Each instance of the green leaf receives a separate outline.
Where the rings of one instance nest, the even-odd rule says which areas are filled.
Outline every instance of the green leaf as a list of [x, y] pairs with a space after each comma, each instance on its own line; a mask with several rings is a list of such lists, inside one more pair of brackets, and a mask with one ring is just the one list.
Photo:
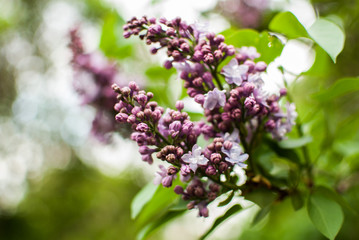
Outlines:
[[249, 200], [253, 202], [259, 206], [259, 207], [264, 208], [273, 203], [276, 198], [276, 195], [271, 191], [265, 188], [259, 188], [255, 190], [246, 195], [244, 199]]
[[283, 140], [279, 142], [279, 146], [284, 149], [289, 149], [298, 148], [306, 145], [311, 142], [313, 140], [311, 136], [303, 136], [303, 137], [295, 139], [289, 139]]
[[166, 224], [175, 218], [180, 216], [187, 210], [180, 210], [178, 211], [170, 211], [165, 214], [158, 219], [152, 222], [151, 222], [143, 228], [141, 230], [137, 235], [136, 239], [139, 240], [143, 240], [145, 239], [157, 229], [162, 226]]
[[136, 225], [141, 228], [158, 219], [162, 217], [173, 205], [178, 203], [180, 197], [174, 191], [174, 186], [175, 186], [181, 183], [178, 177], [173, 183], [173, 186], [170, 188], [165, 188], [160, 186], [150, 200], [146, 204], [142, 209], [142, 210], [136, 219]]
[[205, 234], [200, 237], [200, 240], [204, 240], [210, 233], [214, 231], [216, 227], [228, 218], [239, 211], [243, 209], [242, 208], [240, 205], [236, 204], [237, 205], [232, 206], [225, 214], [215, 220], [214, 224], [212, 226]]
[[329, 101], [347, 94], [359, 91], [359, 78], [343, 78], [338, 80], [331, 86], [331, 87], [325, 90], [323, 90], [319, 92], [312, 96], [316, 99], [325, 102], [325, 101]]
[[131, 219], [135, 219], [139, 214], [145, 205], [151, 200], [153, 196], [156, 192], [159, 187], [159, 185], [155, 185], [151, 182], [144, 187], [140, 190], [134, 198], [131, 204]]
[[319, 191], [314, 191], [308, 200], [307, 207], [308, 214], [312, 222], [317, 229], [325, 236], [330, 239], [334, 239], [339, 231], [343, 223], [344, 217], [342, 210], [339, 204], [335, 201]]
[[301, 165], [301, 161], [298, 155], [295, 150], [291, 149], [287, 149], [281, 148], [279, 144], [271, 139], [267, 138], [264, 141], [270, 148], [273, 151], [277, 154], [277, 156], [284, 158], [296, 164]]
[[253, 219], [251, 226], [253, 227], [254, 226], [257, 224], [266, 217], [269, 212], [270, 212], [271, 208], [272, 205], [269, 205], [265, 207], [260, 209], [257, 213]]
[[234, 194], [234, 191], [231, 191], [230, 195], [223, 201], [218, 204], [218, 207], [224, 206], [228, 204], [233, 198]]
[[232, 45], [236, 47], [250, 46], [254, 46], [261, 55], [256, 61], [263, 61], [267, 63], [271, 62], [280, 55], [283, 49], [283, 45], [281, 41], [277, 37], [272, 35], [265, 31], [258, 33], [257, 31], [250, 29], [243, 29], [234, 32], [232, 31], [227, 32], [223, 32], [226, 38], [226, 43]]
[[298, 20], [295, 15], [290, 12], [283, 12], [278, 14], [277, 14], [270, 23], [269, 25], [269, 29], [275, 32], [277, 32], [283, 34], [290, 39], [298, 38], [301, 37], [305, 37], [309, 38], [308, 32], [307, 31], [304, 27]]
[[328, 20], [322, 18], [318, 18], [314, 23], [308, 30], [308, 32], [312, 39], [321, 47], [325, 50], [332, 59], [335, 64], [336, 58], [343, 49], [345, 40], [345, 35], [341, 28], [334, 23]]
[[296, 211], [302, 208], [304, 204], [304, 200], [302, 196], [298, 190], [296, 190], [290, 194], [291, 202], [294, 210]]
[[123, 33], [122, 26], [124, 24], [124, 20], [115, 12], [111, 12], [105, 16], [102, 31], [100, 42], [100, 48], [106, 56], [121, 59], [131, 56], [133, 50], [132, 45], [129, 44], [123, 39], [122, 34]]

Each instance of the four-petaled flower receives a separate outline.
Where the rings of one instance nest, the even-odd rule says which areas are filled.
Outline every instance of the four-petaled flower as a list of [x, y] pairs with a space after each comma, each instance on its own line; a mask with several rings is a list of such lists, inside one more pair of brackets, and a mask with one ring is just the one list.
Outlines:
[[202, 154], [202, 149], [196, 144], [195, 144], [192, 149], [192, 152], [185, 154], [182, 156], [182, 160], [186, 163], [188, 163], [190, 168], [193, 172], [196, 172], [198, 165], [206, 165], [209, 160], [203, 155]]
[[255, 47], [246, 47], [244, 46], [239, 49], [240, 54], [241, 54], [253, 60], [254, 59], [260, 57], [260, 55], [257, 51]]
[[213, 110], [215, 107], [224, 106], [226, 101], [226, 97], [224, 91], [221, 91], [216, 88], [215, 87], [213, 91], [209, 91], [207, 95], [206, 93], [206, 96], [203, 107], [210, 110]]
[[233, 164], [237, 164], [241, 167], [244, 168], [248, 166], [242, 162], [246, 161], [248, 159], [249, 155], [245, 153], [243, 153], [243, 149], [242, 148], [239, 144], [235, 143], [233, 143], [232, 149], [228, 150], [223, 147], [221, 149], [223, 153], [227, 155], [227, 156], [225, 159], [226, 161], [231, 163]]
[[234, 83], [239, 86], [247, 77], [249, 66], [247, 65], [241, 64], [243, 65], [239, 65], [237, 60], [236, 59], [232, 59], [227, 65], [223, 67], [222, 72], [223, 70], [223, 74], [225, 77], [225, 81], [226, 79], [227, 83], [232, 84]]

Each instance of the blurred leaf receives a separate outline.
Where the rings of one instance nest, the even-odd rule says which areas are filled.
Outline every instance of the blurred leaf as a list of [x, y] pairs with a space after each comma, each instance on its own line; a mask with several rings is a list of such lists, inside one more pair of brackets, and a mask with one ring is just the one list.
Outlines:
[[288, 139], [280, 141], [278, 144], [281, 148], [285, 149], [289, 149], [298, 148], [306, 145], [311, 142], [313, 140], [311, 136], [303, 136], [303, 137], [295, 139]]
[[177, 217], [178, 217], [184, 213], [187, 209], [186, 210], [172, 211], [170, 211], [165, 214], [158, 219], [152, 222], [151, 222], [142, 229], [138, 234], [136, 238], [137, 240], [141, 240], [145, 239], [152, 233], [157, 229], [162, 226], [166, 224], [170, 221]]
[[140, 227], [141, 229], [145, 226], [154, 221], [162, 217], [168, 210], [174, 204], [178, 203], [179, 196], [174, 192], [173, 188], [181, 182], [178, 178], [173, 182], [173, 186], [170, 188], [165, 188], [160, 185], [157, 190], [153, 196], [142, 209], [136, 220], [136, 225]]
[[[267, 64], [271, 62], [280, 55], [283, 49], [283, 45], [281, 41], [277, 37], [272, 35], [265, 31], [258, 33], [257, 31], [250, 29], [243, 29], [243, 30], [223, 32], [224, 34], [226, 37], [226, 43], [232, 45], [236, 47], [250, 46], [254, 46], [261, 55], [256, 61], [263, 61], [267, 63]], [[227, 34], [230, 36], [226, 36], [225, 34]]]
[[231, 191], [231, 192], [227, 198], [223, 201], [218, 204], [218, 207], [224, 206], [228, 204], [233, 198], [234, 194], [234, 191]]
[[343, 49], [345, 40], [345, 35], [341, 28], [332, 22], [322, 18], [318, 18], [314, 23], [308, 30], [308, 32], [312, 39], [321, 47], [325, 50], [332, 59], [335, 64], [336, 58]]
[[214, 231], [217, 226], [234, 214], [243, 209], [242, 208], [240, 205], [236, 204], [237, 205], [232, 206], [225, 214], [218, 218], [216, 220], [212, 226], [205, 234], [200, 237], [201, 240], [205, 239], [210, 233]]
[[286, 149], [282, 148], [279, 144], [271, 139], [266, 138], [264, 142], [270, 147], [270, 149], [274, 151], [278, 156], [286, 159], [296, 164], [301, 165], [301, 162], [299, 157], [295, 150], [291, 149]]
[[305, 75], [316, 76], [320, 76], [327, 77], [330, 65], [331, 64], [333, 64], [330, 59], [330, 58], [326, 52], [320, 47], [317, 44], [314, 48], [316, 56], [315, 55], [315, 60], [312, 66], [308, 71], [303, 73]]
[[302, 196], [298, 190], [296, 190], [290, 194], [291, 200], [292, 205], [294, 210], [296, 211], [302, 208], [304, 204], [304, 200]]
[[277, 32], [283, 34], [290, 39], [292, 39], [301, 37], [305, 37], [309, 38], [308, 32], [295, 16], [295, 15], [290, 12], [283, 12], [278, 14], [277, 14], [270, 23], [269, 25], [269, 29], [275, 32]]
[[308, 214], [312, 222], [317, 229], [324, 235], [330, 239], [334, 239], [341, 227], [343, 223], [344, 218], [342, 210], [340, 206], [337, 202], [330, 198], [326, 195], [319, 191], [314, 191], [308, 200], [307, 207]]
[[352, 92], [359, 91], [359, 78], [344, 78], [337, 80], [331, 87], [325, 90], [320, 91], [320, 92], [313, 95], [314, 98], [321, 101], [329, 101], [336, 98]]
[[159, 185], [155, 185], [151, 182], [148, 183], [148, 184], [139, 191], [133, 200], [131, 204], [131, 219], [135, 219], [139, 214], [145, 205], [151, 200], [153, 196], [156, 192], [159, 187]]
[[257, 213], [253, 219], [252, 223], [252, 227], [259, 223], [262, 219], [264, 219], [265, 215], [266, 217], [269, 212], [270, 212], [271, 208], [271, 204], [265, 207], [260, 209]]
[[264, 208], [273, 203], [276, 198], [276, 195], [271, 191], [265, 188], [259, 188], [249, 193], [245, 196], [245, 199], [253, 202], [259, 206], [259, 207]]
[[132, 55], [133, 50], [132, 45], [128, 44], [122, 36], [122, 25], [124, 24], [124, 20], [115, 12], [109, 12], [104, 19], [100, 43], [100, 48], [106, 56], [115, 58], [119, 59], [123, 59]]
[[319, 186], [315, 188], [315, 191], [319, 193], [327, 198], [330, 198], [334, 200], [343, 207], [345, 208], [351, 213], [358, 215], [358, 214], [357, 210], [353, 209], [348, 203], [342, 196], [335, 192], [331, 189], [324, 186]]

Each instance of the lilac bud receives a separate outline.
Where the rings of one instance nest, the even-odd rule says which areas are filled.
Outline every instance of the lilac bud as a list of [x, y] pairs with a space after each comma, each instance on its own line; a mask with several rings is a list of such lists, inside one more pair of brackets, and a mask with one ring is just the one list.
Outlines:
[[178, 111], [180, 111], [184, 108], [184, 104], [182, 100], [181, 102], [180, 100], [176, 102], [175, 106]]
[[178, 171], [178, 169], [176, 167], [172, 166], [170, 166], [167, 171], [167, 174], [170, 175], [175, 175]]
[[248, 82], [244, 85], [243, 90], [244, 94], [247, 96], [248, 96], [254, 91], [255, 87], [256, 86], [252, 83], [248, 83]]
[[171, 69], [172, 67], [172, 62], [168, 60], [164, 62], [164, 67], [167, 69]]
[[139, 94], [138, 96], [137, 94], [137, 102], [142, 106], [144, 106], [147, 102], [148, 100], [147, 95], [143, 94]]
[[205, 98], [203, 94], [199, 94], [194, 97], [195, 102], [199, 103], [199, 104], [203, 105], [203, 104], [205, 100]]
[[210, 176], [211, 175], [216, 175], [217, 171], [214, 167], [210, 165], [211, 166], [208, 166], [205, 172], [206, 174]]
[[221, 154], [217, 153], [213, 153], [212, 155], [211, 153], [210, 159], [213, 163], [217, 164], [221, 162], [220, 161], [222, 160], [222, 158]]
[[154, 47], [150, 49], [150, 51], [152, 54], [156, 54], [158, 50], [156, 47]]
[[226, 52], [228, 56], [233, 56], [235, 53], [235, 49], [232, 45], [228, 45], [230, 46], [227, 46], [227, 51]]
[[151, 150], [148, 146], [141, 146], [139, 149], [140, 154], [143, 155], [150, 153], [150, 149]]
[[201, 51], [197, 50], [196, 50], [193, 55], [193, 59], [194, 61], [199, 62], [203, 59], [203, 55]]
[[204, 195], [205, 191], [202, 187], [198, 186], [199, 187], [195, 187], [194, 191], [194, 195], [198, 197], [202, 197]]
[[229, 113], [227, 112], [223, 112], [221, 115], [222, 120], [225, 121], [230, 121], [231, 119], [231, 117]]
[[194, 208], [195, 207], [195, 203], [196, 202], [192, 201], [191, 202], [187, 204], [187, 209], [190, 210]]
[[182, 186], [177, 185], [177, 186], [174, 187], [174, 191], [176, 194], [180, 194], [179, 195], [184, 193], [184, 190]]
[[150, 164], [154, 163], [153, 162], [153, 159], [151, 155], [142, 155], [142, 160]]
[[114, 109], [115, 111], [119, 112], [124, 106], [123, 102], [121, 100], [120, 102], [115, 104]]
[[199, 216], [204, 217], [205, 217], [205, 218], [209, 216], [209, 211], [207, 207], [205, 205], [202, 209], [201, 207], [199, 211]]
[[273, 130], [276, 126], [276, 124], [274, 120], [273, 119], [269, 119], [271, 120], [268, 120], [265, 124], [266, 129], [271, 130]]
[[116, 120], [122, 123], [126, 122], [128, 117], [128, 115], [124, 113], [118, 113], [115, 117]]
[[251, 60], [247, 60], [243, 63], [248, 66], [249, 66], [248, 72], [252, 72], [253, 71], [255, 67], [255, 63]]
[[212, 74], [209, 72], [205, 72], [202, 76], [203, 80], [208, 83], [212, 82]]
[[148, 32], [152, 34], [157, 34], [161, 33], [162, 29], [160, 25], [151, 25], [150, 27], [149, 25]]
[[175, 121], [173, 122], [169, 125], [169, 129], [173, 131], [179, 131], [181, 128], [181, 122], [179, 121]]
[[160, 19], [159, 17], [159, 22], [162, 24], [166, 24], [167, 20], [166, 18], [162, 17]]
[[221, 50], [215, 50], [214, 52], [214, 56], [216, 59], [217, 60], [221, 60], [221, 59], [223, 56], [223, 54]]
[[176, 32], [174, 28], [170, 27], [166, 30], [166, 35], [171, 36], [176, 36]]
[[152, 115], [152, 111], [150, 109], [146, 109], [145, 108], [144, 113], [147, 118], [150, 118]]
[[167, 176], [163, 178], [161, 182], [164, 187], [168, 188], [172, 186], [173, 176]]
[[259, 63], [258, 61], [255, 65], [255, 70], [259, 72], [262, 72], [266, 70], [267, 66], [267, 64], [265, 62], [261, 61]]
[[186, 135], [188, 135], [192, 129], [194, 125], [193, 122], [187, 121], [189, 122], [184, 123], [182, 127], [182, 133]]
[[231, 141], [225, 141], [223, 145], [223, 146], [226, 150], [230, 150], [232, 148], [233, 144]]
[[232, 118], [237, 120], [241, 119], [241, 110], [237, 108], [238, 109], [234, 109], [231, 114], [231, 116]]
[[152, 17], [149, 19], [149, 21], [151, 24], [155, 24], [156, 22], [156, 18]]
[[215, 33], [211, 32], [210, 32], [206, 34], [206, 38], [209, 40], [213, 40], [215, 37]]
[[134, 124], [136, 121], [136, 116], [135, 115], [131, 115], [127, 118], [127, 122], [131, 124]]
[[156, 121], [160, 119], [161, 117], [161, 112], [158, 110], [156, 110], [152, 112], [152, 118]]
[[280, 96], [284, 96], [287, 95], [287, 89], [286, 88], [282, 88], [281, 90], [280, 88]]
[[148, 125], [145, 123], [139, 123], [136, 128], [137, 131], [142, 132], [147, 132], [149, 129]]
[[182, 43], [180, 47], [183, 51], [184, 52], [189, 52], [190, 51], [190, 47], [188, 43], [183, 43], [183, 45]]
[[225, 162], [220, 162], [219, 167], [219, 171], [221, 172], [225, 172], [228, 168], [228, 164]]
[[210, 64], [214, 62], [214, 58], [213, 54], [209, 53], [207, 54], [205, 54], [203, 61], [206, 63]]
[[139, 89], [139, 88], [136, 82], [132, 81], [130, 82], [129, 83], [129, 88], [134, 91], [138, 91]]
[[121, 89], [121, 93], [125, 96], [127, 97], [127, 95], [128, 97], [131, 92], [131, 89], [128, 87], [124, 87], [122, 88]]
[[216, 36], [214, 40], [217, 44], [222, 43], [220, 42], [224, 42], [225, 38], [223, 35], [220, 34]]
[[132, 32], [130, 31], [125, 31], [123, 34], [124, 39], [125, 38], [129, 38], [132, 34]]
[[177, 156], [181, 157], [184, 153], [184, 150], [180, 147], [178, 147], [176, 151]]
[[137, 106], [135, 106], [131, 111], [132, 114], [137, 115], [137, 112], [138, 114], [141, 110], [141, 107]]

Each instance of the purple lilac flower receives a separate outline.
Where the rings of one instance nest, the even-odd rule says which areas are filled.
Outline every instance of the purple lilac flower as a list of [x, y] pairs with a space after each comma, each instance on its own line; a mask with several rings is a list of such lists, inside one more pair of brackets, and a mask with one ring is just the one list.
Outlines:
[[249, 69], [249, 66], [247, 65], [239, 65], [236, 59], [232, 59], [227, 65], [223, 67], [222, 72], [223, 70], [223, 75], [225, 76], [225, 80], [230, 84], [235, 84], [238, 86], [242, 84], [243, 80], [244, 80], [247, 78], [247, 74]]
[[227, 161], [233, 164], [236, 164], [243, 168], [247, 167], [247, 165], [242, 162], [246, 161], [248, 159], [249, 155], [245, 153], [243, 153], [243, 151], [242, 147], [238, 144], [234, 143], [231, 149], [229, 150], [228, 150], [223, 147], [222, 148], [222, 152], [228, 156], [224, 159]]
[[207, 109], [212, 110], [217, 107], [223, 107], [225, 103], [226, 100], [225, 91], [221, 91], [216, 88], [215, 87], [213, 91], [209, 91], [207, 95], [206, 96], [203, 107]]
[[239, 49], [239, 53], [246, 58], [248, 58], [252, 60], [254, 60], [256, 58], [260, 57], [260, 55], [257, 51], [255, 47], [248, 47], [244, 46]]
[[196, 172], [198, 165], [206, 165], [209, 160], [205, 157], [202, 154], [202, 149], [196, 144], [195, 144], [192, 149], [192, 152], [185, 154], [182, 157], [183, 162], [188, 163], [190, 168], [193, 172]]

